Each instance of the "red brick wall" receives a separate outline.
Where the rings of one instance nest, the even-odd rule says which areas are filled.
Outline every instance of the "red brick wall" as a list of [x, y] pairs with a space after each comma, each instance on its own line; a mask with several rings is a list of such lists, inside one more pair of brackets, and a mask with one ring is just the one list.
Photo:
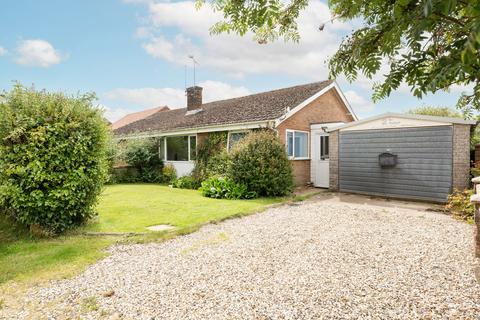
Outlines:
[[[349, 115], [349, 111], [341, 99], [336, 90], [332, 89], [309, 104], [289, 118], [280, 124], [277, 128], [281, 140], [284, 144], [286, 140], [286, 129], [301, 130], [310, 132], [310, 125], [318, 123], [341, 122], [350, 122], [354, 120], [352, 115]], [[294, 181], [296, 185], [304, 185], [310, 182], [310, 160], [292, 160], [292, 163], [294, 175]], [[310, 141], [309, 143], [309, 150], [310, 148]]]

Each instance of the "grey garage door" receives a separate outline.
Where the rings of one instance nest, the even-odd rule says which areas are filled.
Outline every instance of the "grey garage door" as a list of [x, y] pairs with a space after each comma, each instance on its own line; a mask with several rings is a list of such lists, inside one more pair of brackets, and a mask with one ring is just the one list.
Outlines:
[[[439, 201], [445, 201], [452, 185], [452, 126], [440, 126], [438, 127], [427, 127], [340, 132], [339, 157], [340, 191], [366, 193], [405, 198]], [[396, 166], [389, 168], [381, 168], [378, 162], [378, 155], [388, 150], [398, 156]]]

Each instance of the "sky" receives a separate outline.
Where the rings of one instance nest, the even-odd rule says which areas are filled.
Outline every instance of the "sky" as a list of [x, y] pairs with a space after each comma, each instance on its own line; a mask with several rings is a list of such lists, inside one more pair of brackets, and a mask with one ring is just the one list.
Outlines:
[[[16, 81], [37, 88], [74, 94], [86, 92], [95, 92], [107, 118], [112, 122], [129, 113], [163, 105], [173, 108], [184, 107], [186, 102], [184, 88], [193, 85], [193, 65], [188, 56], [193, 55], [198, 62], [196, 69], [196, 84], [203, 87], [203, 98], [205, 102], [229, 98], [328, 79], [327, 59], [336, 51], [342, 38], [358, 26], [358, 22], [348, 23], [335, 21], [327, 24], [321, 33], [317, 26], [331, 18], [326, 2], [312, 0], [299, 19], [300, 43], [287, 43], [282, 40], [266, 44], [257, 44], [249, 33], [244, 37], [230, 34], [210, 35], [209, 28], [222, 16], [207, 5], [197, 12], [192, 1], [122, 0], [3, 0], [0, 12], [0, 90], [9, 90]], [[419, 106], [454, 106], [462, 90], [458, 88], [419, 99], [413, 97], [407, 86], [403, 85], [391, 96], [377, 103], [371, 102], [372, 84], [382, 78], [381, 73], [372, 80], [362, 76], [350, 84], [342, 76], [336, 80], [358, 116], [363, 118], [385, 112], [404, 112]]]

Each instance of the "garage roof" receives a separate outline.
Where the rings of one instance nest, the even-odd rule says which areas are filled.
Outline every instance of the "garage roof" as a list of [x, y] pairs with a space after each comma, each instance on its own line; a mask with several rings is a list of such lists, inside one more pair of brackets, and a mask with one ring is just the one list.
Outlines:
[[[436, 116], [420, 115], [411, 114], [391, 113], [386, 113], [356, 121], [352, 122], [332, 128], [328, 130], [330, 132], [343, 129], [356, 127], [357, 126], [362, 125], [378, 120], [390, 118], [404, 119], [413, 120], [433, 122], [437, 123], [450, 124], [456, 124], [475, 125], [477, 121], [473, 120], [467, 120], [459, 118], [445, 117]], [[400, 126], [402, 127], [413, 127], [417, 126], [413, 124], [411, 125]]]

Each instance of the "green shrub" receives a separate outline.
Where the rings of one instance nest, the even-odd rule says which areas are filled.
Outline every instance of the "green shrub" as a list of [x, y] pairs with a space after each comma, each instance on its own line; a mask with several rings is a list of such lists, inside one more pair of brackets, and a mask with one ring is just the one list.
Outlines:
[[238, 143], [235, 146], [231, 152], [231, 161], [228, 171], [228, 176], [237, 183], [246, 185], [249, 191], [253, 191], [260, 196], [280, 196], [285, 195], [291, 192], [293, 187], [293, 180], [291, 164], [287, 157], [284, 145], [280, 141], [275, 133], [270, 130], [257, 130], [250, 133]]
[[0, 105], [0, 168], [1, 202], [15, 220], [35, 230], [41, 229], [48, 233], [58, 233], [82, 223], [94, 214], [94, 208], [107, 176], [108, 167], [107, 162], [108, 128], [101, 111], [93, 105], [95, 94], [86, 94], [73, 97], [60, 93], [50, 93], [25, 88], [17, 84], [10, 92], [5, 94]]
[[176, 188], [185, 189], [197, 189], [201, 186], [193, 176], [183, 176], [181, 177], [180, 177], [173, 182], [173, 186]]
[[455, 189], [453, 193], [449, 195], [445, 209], [451, 213], [454, 217], [459, 219], [469, 221], [473, 221], [474, 217], [475, 209], [474, 205], [470, 202], [470, 198], [473, 194], [473, 190], [470, 189], [466, 189], [462, 191]]
[[223, 151], [218, 153], [210, 157], [210, 158], [207, 164], [205, 172], [207, 178], [215, 176], [226, 176], [228, 173], [229, 168], [231, 161], [229, 153], [225, 150]]
[[108, 174], [109, 174], [108, 178], [107, 183], [115, 183], [114, 174], [114, 165], [118, 158], [119, 150], [116, 142], [112, 139], [111, 138], [107, 146], [107, 150], [106, 152], [107, 158], [107, 162]]
[[480, 176], [480, 168], [474, 167], [470, 169], [470, 172], [473, 177], [475, 177]]
[[168, 164], [163, 167], [162, 174], [163, 178], [163, 182], [168, 183], [174, 183], [177, 177], [177, 175], [175, 167], [171, 164]]
[[127, 166], [128, 167], [119, 167], [113, 168], [112, 173], [110, 176], [110, 178], [109, 182], [114, 184], [123, 183], [130, 183], [141, 182], [138, 171], [136, 168]]
[[137, 183], [138, 182], [157, 183], [162, 182], [162, 174], [163, 162], [160, 158], [158, 144], [155, 139], [147, 139], [143, 140], [134, 140], [130, 141], [124, 154], [124, 159], [127, 164], [137, 169], [138, 173]]
[[202, 182], [200, 190], [205, 197], [215, 198], [220, 199], [220, 198], [231, 199], [250, 199], [258, 197], [255, 191], [249, 191], [246, 185], [236, 183], [232, 180], [228, 178], [220, 177], [212, 177]]
[[220, 154], [225, 153], [226, 155], [227, 140], [228, 134], [225, 130], [225, 132], [215, 132], [209, 133], [207, 137], [197, 146], [197, 156], [195, 162], [195, 167], [191, 175], [199, 182], [201, 182], [212, 176], [216, 174], [223, 174], [223, 172], [216, 172], [218, 171], [215, 165], [219, 159]]

